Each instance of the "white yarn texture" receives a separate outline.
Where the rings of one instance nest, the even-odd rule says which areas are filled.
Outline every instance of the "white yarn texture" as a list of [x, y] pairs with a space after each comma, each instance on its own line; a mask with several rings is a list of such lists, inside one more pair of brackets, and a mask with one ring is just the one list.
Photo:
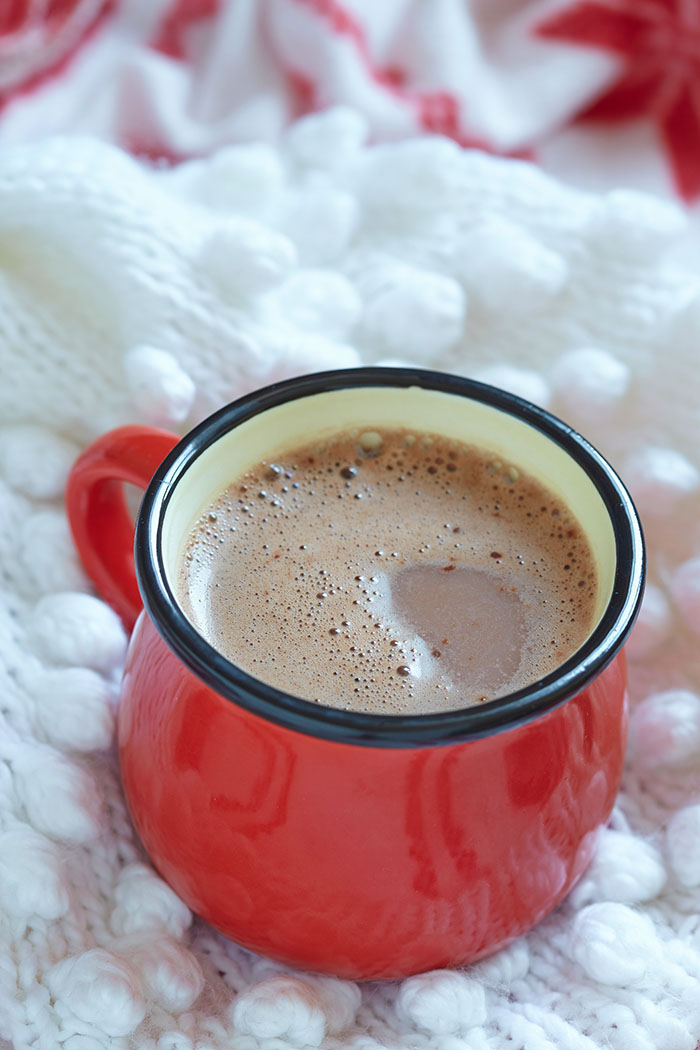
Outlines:
[[[700, 342], [700, 280], [668, 255], [683, 232], [684, 216], [673, 206], [631, 191], [595, 196], [564, 187], [525, 163], [491, 158], [438, 138], [367, 148], [362, 118], [339, 110], [308, 118], [278, 145], [240, 145], [169, 171], [152, 171], [108, 144], [75, 137], [5, 148], [0, 168], [0, 1034], [16, 1050], [269, 1050], [322, 1046], [334, 1050], [695, 1050], [700, 1034], [700, 481], [697, 349]], [[70, 541], [61, 499], [68, 469], [81, 447], [109, 427], [138, 420], [184, 431], [222, 403], [269, 381], [320, 368], [402, 360], [488, 379], [547, 404], [590, 437], [627, 477], [648, 529], [651, 586], [630, 646], [631, 733], [623, 785], [611, 824], [599, 834], [595, 860], [569, 899], [527, 937], [463, 972], [438, 971], [401, 982], [363, 986], [294, 972], [241, 950], [196, 919], [148, 865], [128, 821], [113, 748], [113, 727], [126, 640], [117, 616], [92, 593]]]

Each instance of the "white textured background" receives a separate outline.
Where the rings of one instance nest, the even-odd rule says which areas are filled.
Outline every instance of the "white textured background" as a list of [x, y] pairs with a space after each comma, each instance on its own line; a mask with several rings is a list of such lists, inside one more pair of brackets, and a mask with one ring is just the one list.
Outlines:
[[[565, 187], [525, 164], [462, 151], [449, 140], [425, 139], [367, 150], [365, 121], [347, 109], [298, 123], [277, 145], [234, 146], [169, 172], [151, 172], [114, 147], [85, 139], [51, 139], [6, 148], [0, 166], [0, 990], [0, 1032], [14, 1047], [77, 1050], [271, 1050], [310, 1046], [367, 1050], [694, 1050], [700, 1034], [700, 482], [697, 349], [700, 332], [699, 280], [673, 254], [685, 235], [685, 218], [675, 206], [627, 190], [593, 196]], [[650, 588], [630, 646], [632, 714], [628, 765], [611, 826], [601, 833], [594, 865], [566, 904], [513, 947], [465, 972], [429, 974], [397, 984], [359, 986], [292, 973], [238, 949], [195, 920], [143, 860], [126, 815], [111, 743], [125, 637], [113, 613], [94, 597], [76, 560], [61, 503], [66, 474], [80, 448], [110, 425], [138, 421], [184, 430], [225, 401], [268, 381], [314, 369], [402, 359], [494, 381], [553, 409], [590, 437], [622, 472], [639, 504], [650, 544]]]

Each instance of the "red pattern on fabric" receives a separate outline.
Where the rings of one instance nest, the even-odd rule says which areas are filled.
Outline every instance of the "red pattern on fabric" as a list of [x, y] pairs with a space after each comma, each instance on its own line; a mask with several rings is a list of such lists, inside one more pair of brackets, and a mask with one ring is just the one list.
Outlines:
[[459, 105], [453, 95], [443, 92], [419, 98], [419, 110], [421, 123], [425, 129], [434, 133], [443, 134], [456, 139], [461, 139]]
[[316, 87], [313, 81], [299, 73], [289, 71], [285, 74], [292, 103], [293, 118], [297, 118], [314, 111], [318, 108]]
[[663, 140], [672, 164], [678, 191], [685, 201], [691, 202], [700, 198], [700, 100], [700, 84], [695, 84], [693, 92], [689, 91], [679, 95], [675, 103], [664, 116], [661, 127]]
[[[74, 9], [77, 5], [75, 0], [45, 0], [45, 8], [41, 15], [45, 21], [52, 21], [58, 19], [65, 19]], [[36, 3], [32, 6], [36, 7]]]
[[186, 34], [191, 25], [201, 20], [216, 16], [219, 12], [222, 0], [175, 0], [165, 14], [157, 33], [151, 45], [154, 49], [172, 58], [182, 60], [186, 58]]
[[[479, 149], [483, 151], [525, 160], [534, 160], [534, 152], [529, 149], [510, 151], [504, 154], [486, 140], [465, 131], [461, 101], [457, 96], [447, 91], [441, 90], [430, 92], [412, 90], [408, 85], [408, 78], [404, 70], [395, 66], [382, 68], [376, 64], [372, 56], [363, 25], [336, 0], [294, 0], [299, 4], [312, 8], [319, 16], [323, 17], [336, 35], [347, 36], [352, 40], [362, 60], [366, 71], [373, 81], [413, 109], [420, 127], [427, 132], [452, 137], [461, 147]], [[314, 89], [310, 94], [315, 99], [319, 93]]]
[[405, 71], [398, 67], [392, 67], [394, 66], [384, 68], [384, 77], [386, 78], [386, 82], [398, 88], [404, 87], [406, 82], [406, 76]]
[[[419, 128], [431, 133], [449, 136], [465, 148], [476, 148], [493, 153], [500, 153], [486, 140], [465, 131], [460, 98], [446, 90], [420, 91], [411, 89], [408, 78], [403, 70], [394, 66], [383, 68], [373, 60], [363, 23], [338, 0], [292, 0], [310, 10], [324, 22], [333, 35], [347, 38], [355, 49], [369, 78], [413, 112]], [[213, 19], [220, 11], [222, 0], [174, 0], [166, 13], [150, 46], [173, 59], [186, 60], [186, 32], [194, 23]], [[319, 83], [304, 68], [295, 68], [281, 63], [288, 84], [293, 117], [297, 118], [322, 108], [326, 94]], [[159, 147], [153, 143], [128, 142], [122, 145], [134, 152], [171, 163], [178, 160], [169, 149]], [[533, 158], [532, 150], [522, 149], [505, 155], [529, 160]]]
[[16, 32], [21, 29], [28, 19], [29, 13], [29, 4], [30, 0], [5, 0], [5, 2], [0, 8], [0, 35]]
[[44, 0], [43, 5], [35, 0], [0, 0], [0, 36], [12, 34], [42, 26], [45, 34], [49, 37], [55, 36], [70, 19], [81, 5], [81, 0]]
[[156, 167], [166, 169], [191, 159], [191, 155], [182, 154], [172, 150], [162, 144], [157, 143], [154, 138], [143, 139], [134, 133], [120, 136], [119, 144], [122, 149], [140, 159], [148, 162]]
[[81, 5], [81, 0], [44, 0], [43, 4], [32, 0], [0, 0], [0, 37], [42, 27], [42, 32], [49, 38], [56, 35]]
[[579, 0], [568, 8], [559, 11], [537, 25], [535, 31], [538, 36], [610, 52], [623, 60], [624, 66], [614, 83], [575, 115], [576, 119], [612, 122], [649, 117], [657, 126], [667, 154], [678, 193], [689, 203], [700, 196], [700, 3], [682, 0]]
[[[19, 84], [0, 92], [0, 114], [11, 102], [30, 95], [51, 81], [60, 78], [70, 66], [82, 49], [92, 40], [108, 17], [114, 14], [118, 0], [105, 0], [92, 21], [85, 26], [84, 30], [68, 52], [60, 57], [54, 64], [29, 76]], [[52, 35], [60, 30], [65, 21], [79, 4], [81, 0], [54, 0], [44, 12], [37, 16], [34, 8], [31, 18], [38, 17], [47, 23], [47, 31]], [[0, 36], [10, 32], [6, 21], [0, 23]], [[21, 6], [19, 1], [13, 5], [13, 16]], [[16, 32], [25, 25], [20, 26], [15, 25], [11, 31]], [[50, 16], [56, 19], [55, 26], [50, 23]], [[27, 10], [35, 6], [28, 0]], [[1, 15], [7, 14], [4, 9]]]
[[366, 39], [363, 27], [352, 14], [345, 9], [335, 0], [297, 0], [297, 2], [310, 7], [328, 23], [335, 34], [350, 36], [364, 56], [368, 58], [368, 51]]
[[463, 117], [460, 100], [448, 91], [423, 92], [410, 89], [404, 71], [396, 67], [381, 68], [373, 59], [364, 29], [360, 22], [336, 0], [295, 0], [299, 4], [311, 8], [318, 15], [324, 19], [334, 33], [351, 39], [370, 78], [398, 99], [414, 110], [418, 122], [423, 130], [436, 134], [443, 134], [454, 139], [462, 146], [480, 148], [490, 152], [496, 152], [488, 142], [463, 132]]

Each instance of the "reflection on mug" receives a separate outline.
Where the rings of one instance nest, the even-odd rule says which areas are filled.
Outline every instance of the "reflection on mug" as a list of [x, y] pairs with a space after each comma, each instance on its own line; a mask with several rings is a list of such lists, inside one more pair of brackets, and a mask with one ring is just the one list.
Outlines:
[[[250, 718], [238, 717], [234, 737], [223, 748], [221, 740], [213, 737], [205, 718], [183, 722], [175, 740], [174, 758], [177, 769], [181, 772], [206, 769], [211, 792], [210, 812], [230, 815], [232, 827], [251, 838], [283, 825], [287, 818], [288, 795], [294, 771], [295, 754], [281, 736], [270, 732], [269, 727]], [[206, 708], [209, 692], [202, 686], [197, 699], [201, 708]]]

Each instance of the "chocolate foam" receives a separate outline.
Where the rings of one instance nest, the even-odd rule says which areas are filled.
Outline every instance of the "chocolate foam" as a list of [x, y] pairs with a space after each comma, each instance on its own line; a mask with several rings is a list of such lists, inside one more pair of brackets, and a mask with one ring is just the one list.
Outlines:
[[187, 539], [178, 586], [178, 600], [197, 630], [228, 659], [267, 683], [319, 704], [379, 714], [424, 714], [482, 703], [528, 685], [550, 672], [577, 650], [592, 629], [597, 586], [595, 566], [587, 539], [567, 507], [532, 477], [485, 451], [432, 435], [382, 430], [345, 433], [327, 444], [293, 450], [233, 481], [202, 513]]

